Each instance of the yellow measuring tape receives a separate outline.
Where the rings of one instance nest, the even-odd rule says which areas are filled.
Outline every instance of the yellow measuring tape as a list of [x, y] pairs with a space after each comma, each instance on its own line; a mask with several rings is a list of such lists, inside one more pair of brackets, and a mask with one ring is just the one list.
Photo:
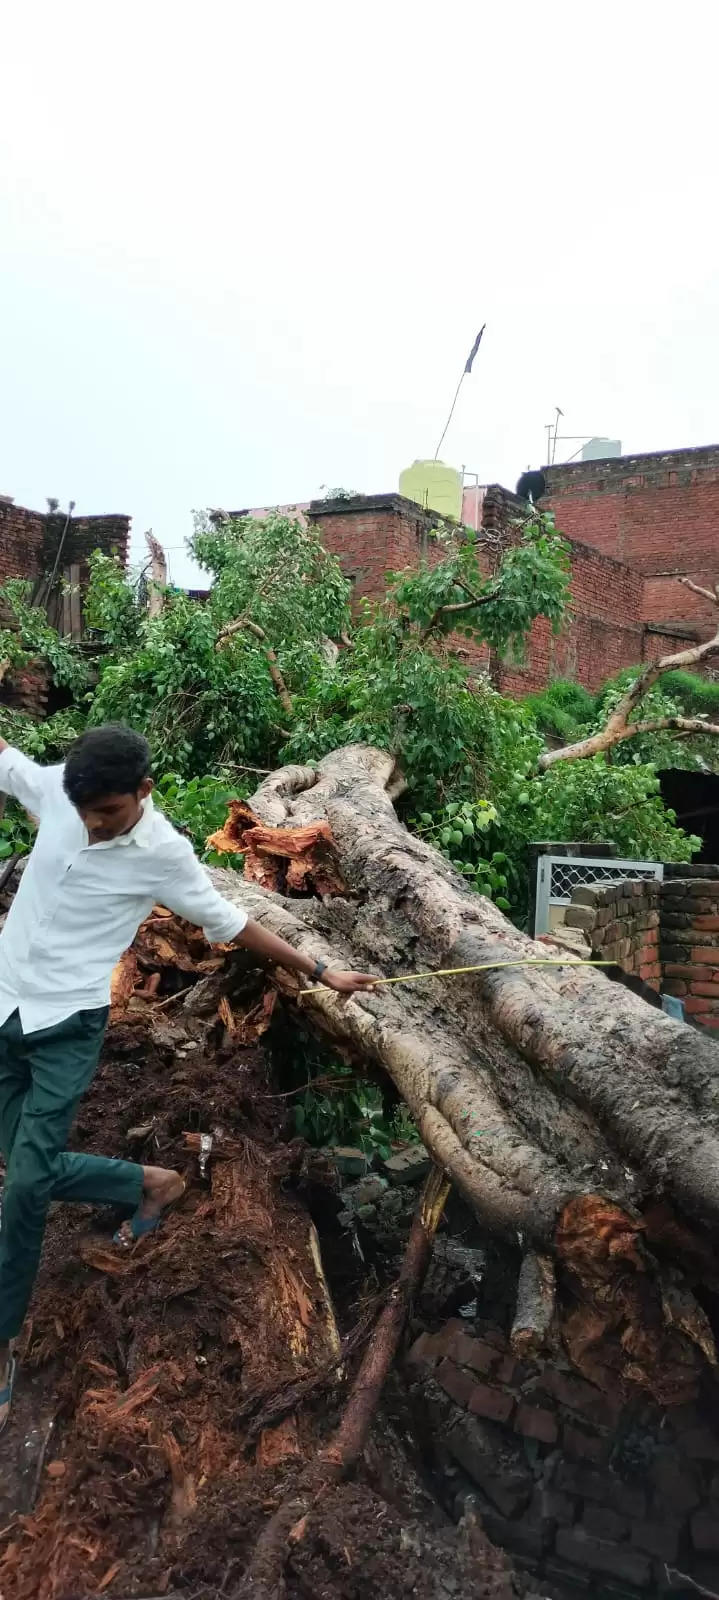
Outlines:
[[477, 965], [396, 976], [379, 978], [373, 982], [372, 987], [400, 983], [472, 973], [510, 967], [543, 966], [560, 966], [564, 967], [579, 966], [610, 966], [616, 964], [609, 961], [599, 961], [553, 958], [525, 958], [521, 959], [482, 963]]
[[[364, 990], [355, 991], [360, 994], [376, 987], [488, 971], [503, 968], [540, 966], [579, 967], [598, 967], [615, 966], [616, 962], [597, 960], [585, 960], [554, 958], [526, 958], [511, 960], [488, 962], [470, 966], [377, 978]], [[301, 1004], [304, 997], [317, 991], [310, 989], [300, 991], [298, 998]]]

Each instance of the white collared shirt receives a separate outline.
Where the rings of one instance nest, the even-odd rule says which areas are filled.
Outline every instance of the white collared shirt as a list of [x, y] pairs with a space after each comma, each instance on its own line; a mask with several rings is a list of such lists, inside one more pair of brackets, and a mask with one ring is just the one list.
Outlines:
[[211, 943], [231, 942], [243, 929], [248, 916], [218, 893], [189, 843], [154, 806], [151, 796], [143, 802], [143, 814], [130, 833], [91, 846], [86, 828], [63, 791], [63, 766], [41, 768], [14, 748], [0, 752], [0, 789], [16, 798], [39, 822], [37, 837], [0, 938], [0, 1025], [18, 1008], [24, 1034], [58, 1023], [76, 1011], [109, 1005], [112, 969], [134, 938], [140, 924], [157, 903], [202, 928]]

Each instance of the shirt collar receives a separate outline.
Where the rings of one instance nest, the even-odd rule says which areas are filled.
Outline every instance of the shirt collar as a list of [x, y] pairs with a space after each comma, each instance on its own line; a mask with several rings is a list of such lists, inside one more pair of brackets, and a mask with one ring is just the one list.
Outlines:
[[93, 847], [96, 848], [126, 847], [133, 843], [142, 848], [147, 848], [151, 845], [154, 820], [154, 804], [151, 794], [141, 801], [142, 814], [132, 829], [127, 832]]

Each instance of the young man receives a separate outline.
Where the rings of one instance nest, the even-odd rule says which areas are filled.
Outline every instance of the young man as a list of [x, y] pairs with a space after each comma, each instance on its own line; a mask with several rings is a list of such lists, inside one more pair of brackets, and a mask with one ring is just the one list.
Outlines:
[[87, 731], [73, 746], [63, 767], [42, 768], [0, 739], [0, 790], [15, 797], [39, 822], [38, 834], [0, 939], [0, 1145], [6, 1164], [0, 1233], [0, 1433], [8, 1420], [14, 1375], [11, 1343], [20, 1332], [38, 1267], [48, 1208], [52, 1200], [119, 1204], [135, 1211], [118, 1238], [128, 1243], [157, 1227], [164, 1208], [180, 1195], [184, 1184], [176, 1172], [113, 1159], [64, 1151], [77, 1106], [96, 1070], [107, 1020], [112, 970], [156, 902], [203, 928], [210, 943], [235, 942], [265, 960], [301, 972], [346, 995], [371, 984], [369, 976], [327, 970], [264, 929], [216, 891], [189, 844], [153, 806], [149, 746], [142, 736], [116, 725]]

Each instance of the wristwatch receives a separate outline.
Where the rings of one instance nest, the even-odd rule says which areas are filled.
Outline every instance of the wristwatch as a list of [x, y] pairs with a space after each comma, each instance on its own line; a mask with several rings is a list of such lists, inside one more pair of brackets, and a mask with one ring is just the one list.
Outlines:
[[323, 975], [327, 969], [327, 962], [319, 959], [316, 963], [312, 976], [314, 980], [318, 982], [321, 981]]

